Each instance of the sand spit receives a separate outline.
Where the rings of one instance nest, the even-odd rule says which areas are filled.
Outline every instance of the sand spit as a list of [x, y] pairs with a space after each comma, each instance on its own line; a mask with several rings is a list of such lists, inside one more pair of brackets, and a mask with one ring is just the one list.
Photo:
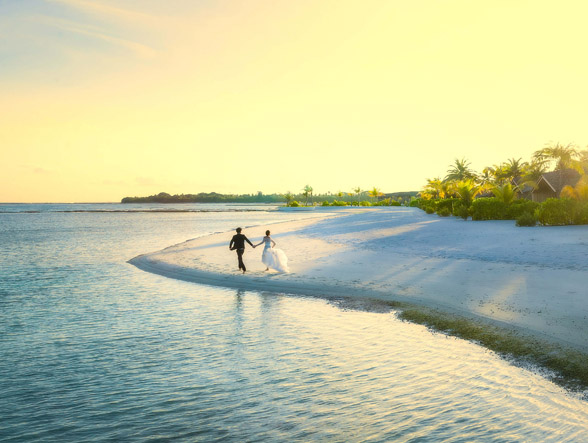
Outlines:
[[[227, 248], [233, 232], [217, 234], [192, 240], [152, 253], [135, 257], [129, 262], [143, 270], [173, 278], [236, 289], [311, 295], [332, 298], [367, 298], [416, 304], [522, 331], [552, 342], [566, 345], [588, 353], [588, 226], [517, 228], [513, 221], [475, 222], [429, 215], [418, 209], [395, 207], [341, 210], [322, 218], [271, 225], [272, 236], [289, 257], [290, 273], [265, 272], [261, 259], [262, 248], [248, 249], [245, 255], [248, 272], [244, 276], [237, 270], [236, 255]], [[260, 241], [267, 226], [258, 226], [244, 231], [252, 241]]]

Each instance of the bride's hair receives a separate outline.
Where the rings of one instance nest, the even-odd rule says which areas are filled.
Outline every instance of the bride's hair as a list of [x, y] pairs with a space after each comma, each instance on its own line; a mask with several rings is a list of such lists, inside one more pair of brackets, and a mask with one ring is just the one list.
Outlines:
[[266, 236], [269, 236], [270, 235], [270, 231], [268, 230], [265, 232]]

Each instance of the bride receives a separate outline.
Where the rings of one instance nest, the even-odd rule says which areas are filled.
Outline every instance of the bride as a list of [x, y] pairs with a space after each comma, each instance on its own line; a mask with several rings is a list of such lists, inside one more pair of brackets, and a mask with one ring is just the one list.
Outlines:
[[274, 247], [276, 244], [270, 236], [270, 232], [268, 229], [265, 233], [266, 235], [259, 244], [253, 245], [256, 247], [262, 244], [265, 244], [262, 256], [262, 261], [266, 266], [266, 272], [271, 268], [281, 272], [288, 272], [287, 257], [284, 252], [280, 249]]

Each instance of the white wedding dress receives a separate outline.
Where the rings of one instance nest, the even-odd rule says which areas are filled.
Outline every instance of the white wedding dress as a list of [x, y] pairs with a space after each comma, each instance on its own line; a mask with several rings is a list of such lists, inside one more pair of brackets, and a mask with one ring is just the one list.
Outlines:
[[287, 257], [284, 252], [280, 249], [271, 247], [271, 243], [272, 241], [270, 237], [264, 237], [264, 248], [262, 256], [262, 262], [268, 267], [276, 270], [280, 272], [289, 272], [287, 261], [288, 262]]

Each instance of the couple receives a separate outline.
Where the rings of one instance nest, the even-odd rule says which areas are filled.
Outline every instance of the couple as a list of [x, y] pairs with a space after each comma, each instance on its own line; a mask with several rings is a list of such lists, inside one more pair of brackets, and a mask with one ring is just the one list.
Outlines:
[[245, 241], [250, 244], [253, 248], [265, 243], [264, 250], [262, 256], [262, 261], [266, 266], [266, 272], [271, 268], [281, 272], [288, 272], [287, 257], [283, 251], [274, 247], [276, 243], [271, 239], [269, 230], [266, 231], [266, 235], [259, 244], [253, 245], [245, 235], [241, 234], [242, 228], [237, 228], [236, 230], [237, 234], [232, 237], [229, 246], [230, 250], [236, 250], [238, 258], [239, 269], [244, 273], [247, 271], [242, 257], [245, 250]]

